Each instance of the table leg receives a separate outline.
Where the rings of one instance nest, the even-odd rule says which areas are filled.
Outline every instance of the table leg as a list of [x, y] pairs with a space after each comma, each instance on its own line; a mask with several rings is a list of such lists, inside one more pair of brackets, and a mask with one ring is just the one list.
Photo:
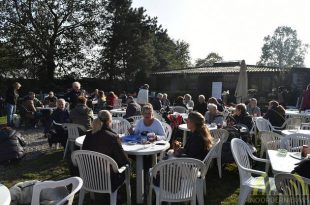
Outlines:
[[143, 203], [144, 185], [144, 178], [143, 161], [143, 156], [139, 155], [137, 155], [136, 158], [136, 189], [137, 187], [136, 196], [136, 201], [138, 204], [142, 204]]
[[184, 147], [186, 143], [187, 133], [188, 132], [184, 130], [183, 135], [183, 142], [182, 146]]

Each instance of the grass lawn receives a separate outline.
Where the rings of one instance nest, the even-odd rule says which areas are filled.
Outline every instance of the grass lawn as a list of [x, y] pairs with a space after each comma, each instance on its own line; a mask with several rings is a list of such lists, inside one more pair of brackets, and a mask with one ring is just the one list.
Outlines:
[[[0, 166], [0, 182], [8, 187], [12, 186], [18, 182], [35, 179], [42, 180], [56, 180], [69, 177], [69, 171], [66, 162], [62, 160], [63, 152], [60, 148], [60, 150], [52, 150], [34, 160], [27, 160], [17, 163], [4, 166]], [[227, 164], [223, 172], [223, 178], [219, 179], [216, 166], [214, 166], [209, 170], [206, 181], [207, 183], [207, 195], [205, 199], [205, 204], [215, 205], [219, 204], [228, 205], [237, 203], [239, 192], [239, 179], [238, 170], [235, 164]], [[119, 196], [118, 200], [119, 204], [126, 204], [125, 186], [119, 190]], [[135, 177], [132, 173], [131, 185], [132, 183], [132, 204], [135, 204]], [[84, 204], [92, 204], [87, 196], [85, 197]], [[75, 197], [75, 204], [77, 204], [78, 197]], [[259, 196], [259, 199], [264, 199], [264, 196]], [[247, 203], [257, 205], [262, 203]], [[250, 199], [257, 199], [252, 197]]]

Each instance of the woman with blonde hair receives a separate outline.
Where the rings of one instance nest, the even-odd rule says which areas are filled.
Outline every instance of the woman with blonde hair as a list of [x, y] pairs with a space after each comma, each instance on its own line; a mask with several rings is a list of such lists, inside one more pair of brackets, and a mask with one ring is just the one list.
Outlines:
[[178, 157], [189, 157], [201, 160], [203, 160], [211, 148], [213, 143], [213, 139], [209, 130], [206, 124], [205, 123], [205, 118], [198, 112], [194, 111], [188, 114], [187, 125], [188, 129], [190, 129], [191, 133], [188, 137], [186, 143], [186, 144], [182, 149], [181, 147], [181, 143], [177, 141], [174, 141], [173, 144], [174, 151], [174, 155]]
[[[93, 121], [92, 126], [92, 132], [87, 133], [83, 145], [83, 150], [89, 150], [101, 153], [109, 156], [115, 160], [119, 167], [121, 167], [130, 163], [122, 147], [121, 142], [117, 133], [112, 130], [112, 116], [109, 111], [105, 110], [101, 110], [98, 114], [98, 118]], [[122, 174], [116, 173], [111, 173], [111, 179], [112, 191], [116, 190], [116, 188], [124, 182], [125, 176], [123, 172]]]

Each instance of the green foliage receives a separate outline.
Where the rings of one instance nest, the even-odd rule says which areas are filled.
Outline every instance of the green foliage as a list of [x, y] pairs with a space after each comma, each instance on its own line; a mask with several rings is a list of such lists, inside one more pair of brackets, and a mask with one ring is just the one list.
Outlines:
[[0, 5], [1, 12], [0, 15], [0, 39], [4, 39], [4, 44], [14, 49], [17, 53], [19, 58], [23, 60], [23, 66], [29, 71], [27, 77], [39, 78], [42, 80], [53, 80], [56, 69], [67, 71], [73, 68], [77, 68], [82, 67], [86, 57], [82, 53], [82, 49], [92, 44], [98, 37], [96, 31], [105, 26], [105, 7], [106, 1], [102, 1], [90, 0], [86, 1], [64, 0], [38, 0], [34, 1], [30, 0], [1, 1]]
[[295, 66], [304, 66], [305, 55], [307, 52], [308, 45], [301, 42], [297, 37], [297, 31], [291, 28], [286, 26], [282, 26], [277, 28], [272, 36], [269, 35], [264, 38], [264, 45], [262, 48], [262, 54], [260, 60], [257, 64], [260, 65], [272, 66], [276, 66], [280, 68], [289, 68]]
[[197, 59], [195, 63], [195, 66], [198, 67], [206, 67], [211, 66], [215, 63], [219, 61], [222, 61], [223, 59], [224, 58], [217, 53], [213, 52], [212, 52], [208, 54], [206, 58], [202, 59]]

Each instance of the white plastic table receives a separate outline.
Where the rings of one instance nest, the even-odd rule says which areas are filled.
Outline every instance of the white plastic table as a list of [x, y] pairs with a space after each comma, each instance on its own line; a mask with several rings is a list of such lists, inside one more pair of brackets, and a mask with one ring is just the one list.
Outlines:
[[[185, 143], [186, 145], [187, 132], [190, 131], [187, 127], [187, 124], [182, 124], [178, 126], [178, 129], [185, 131], [183, 133], [183, 142], [182, 142], [184, 147]], [[213, 130], [217, 129], [217, 126], [213, 127], [212, 128], [209, 124], [208, 126], [209, 130]]]
[[[152, 155], [156, 158], [156, 155], [170, 148], [170, 146], [169, 142], [163, 141], [157, 141], [153, 144], [149, 144], [145, 145], [138, 144], [130, 145], [126, 144], [122, 144], [122, 146], [126, 154], [135, 155], [136, 157], [136, 189], [137, 187], [136, 194], [136, 200], [138, 204], [142, 204], [143, 202], [144, 188], [144, 179], [143, 160], [143, 156]], [[76, 145], [81, 147], [83, 144], [85, 137], [86, 136], [81, 136], [76, 139], [75, 143]]]
[[284, 136], [297, 133], [301, 134], [305, 134], [310, 135], [310, 130], [282, 130], [281, 132], [283, 136]]
[[300, 161], [302, 161], [293, 157], [292, 158], [292, 154], [296, 154], [296, 152], [287, 152], [286, 156], [279, 155], [277, 150], [268, 150], [268, 154], [269, 158], [272, 168], [274, 174], [283, 173], [291, 173], [297, 165], [294, 165]]
[[113, 109], [109, 111], [111, 112], [113, 116], [119, 117], [123, 117], [126, 113], [126, 108], [116, 108], [118, 109]]
[[11, 196], [8, 188], [5, 186], [1, 184], [0, 185], [0, 204], [3, 205], [10, 205], [11, 200]]
[[300, 114], [298, 110], [286, 110], [285, 113], [286, 117], [299, 117], [306, 118], [310, 118], [310, 113], [306, 113], [303, 111], [300, 112]]

